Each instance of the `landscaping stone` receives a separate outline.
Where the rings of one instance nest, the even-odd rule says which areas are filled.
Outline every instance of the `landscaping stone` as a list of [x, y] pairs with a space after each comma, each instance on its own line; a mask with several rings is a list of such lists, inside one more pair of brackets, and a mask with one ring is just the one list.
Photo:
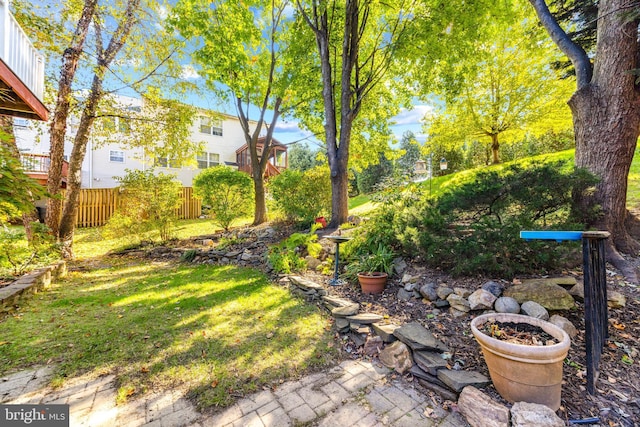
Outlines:
[[481, 289], [488, 291], [493, 294], [496, 298], [500, 297], [504, 289], [504, 286], [500, 283], [493, 281], [488, 281], [482, 285]]
[[560, 286], [564, 288], [569, 289], [575, 285], [577, 281], [574, 277], [568, 276], [564, 276], [564, 277], [544, 278], [523, 279], [521, 282], [523, 284], [529, 284], [534, 285], [543, 284], [552, 284]]
[[362, 313], [355, 315], [346, 317], [349, 321], [358, 323], [363, 324], [370, 324], [381, 321], [384, 318], [380, 315], [371, 313]]
[[496, 312], [501, 313], [509, 313], [516, 314], [520, 313], [520, 305], [514, 298], [508, 297], [503, 296], [496, 299], [494, 306]]
[[370, 336], [366, 339], [363, 350], [364, 354], [371, 356], [375, 356], [383, 349], [384, 345], [382, 338], [376, 335], [377, 336]]
[[413, 278], [411, 274], [406, 273], [404, 274], [403, 275], [401, 281], [403, 284], [411, 282]]
[[213, 246], [214, 242], [212, 239], [203, 239], [202, 241], [202, 245], [205, 246], [209, 247]]
[[436, 291], [439, 298], [444, 300], [445, 299], [451, 294], [453, 293], [453, 289], [450, 288], [445, 286], [439, 286]]
[[490, 379], [478, 372], [474, 371], [452, 370], [442, 369], [437, 372], [438, 379], [445, 383], [448, 387], [457, 392], [459, 392], [464, 388], [471, 385], [476, 386], [484, 386], [490, 384]]
[[322, 297], [322, 300], [326, 303], [333, 307], [343, 307], [351, 305], [356, 304], [356, 303], [348, 299], [340, 298], [327, 295]]
[[616, 308], [622, 308], [626, 306], [626, 297], [618, 291], [607, 290], [607, 303], [608, 307], [613, 309]]
[[569, 294], [576, 300], [582, 302], [584, 301], [584, 283], [582, 282], [578, 282], [569, 290]]
[[401, 341], [410, 346], [414, 350], [431, 350], [441, 352], [446, 352], [450, 350], [441, 341], [437, 340], [433, 334], [430, 331], [420, 324], [416, 322], [411, 322], [400, 327], [394, 331], [394, 335]]
[[533, 301], [541, 305], [548, 310], [568, 310], [574, 307], [574, 302], [573, 298], [566, 289], [554, 283], [541, 280], [532, 280], [525, 283], [513, 286], [504, 290], [504, 296], [508, 296], [514, 298], [521, 304], [527, 301]]
[[439, 385], [423, 379], [419, 378], [418, 381], [421, 385], [427, 389], [432, 391], [441, 396], [444, 400], [448, 400], [454, 402], [458, 399], [458, 395], [454, 392], [445, 387]]
[[321, 261], [316, 258], [312, 256], [306, 256], [305, 259], [308, 268], [312, 270], [317, 270], [320, 265], [322, 265], [322, 261]]
[[406, 262], [403, 258], [399, 257], [393, 260], [393, 268], [395, 272], [399, 275], [403, 274], [407, 267], [407, 263]]
[[441, 309], [444, 308], [446, 308], [450, 306], [449, 301], [448, 302], [445, 298], [444, 300], [438, 300], [434, 302], [434, 306]]
[[554, 315], [549, 318], [549, 322], [550, 322], [564, 330], [568, 334], [570, 338], [574, 338], [578, 332], [575, 326], [566, 318], [562, 316], [558, 315]]
[[547, 310], [541, 305], [533, 301], [525, 301], [521, 306], [521, 312], [526, 315], [536, 318], [544, 320], [549, 320], [549, 314]]
[[471, 295], [472, 291], [468, 289], [464, 288], [457, 287], [455, 288], [454, 289], [454, 293], [464, 298], [468, 298]]
[[489, 291], [484, 289], [479, 289], [471, 294], [468, 298], [469, 305], [471, 310], [482, 310], [491, 309], [496, 299], [495, 295]]
[[414, 351], [413, 356], [415, 363], [423, 370], [427, 373], [431, 375], [436, 376], [438, 370], [447, 367], [447, 362], [442, 358], [440, 353], [431, 352], [427, 351]]
[[338, 307], [334, 308], [331, 310], [332, 316], [337, 317], [343, 317], [352, 316], [358, 313], [359, 309], [359, 304], [355, 303], [347, 306]]
[[407, 345], [400, 341], [396, 341], [383, 349], [379, 355], [379, 360], [387, 367], [394, 370], [399, 373], [403, 374], [412, 368], [413, 362], [411, 357], [411, 353]]
[[296, 286], [309, 290], [315, 290], [324, 289], [323, 286], [305, 278], [298, 276], [290, 276], [290, 278], [291, 282], [295, 284]]
[[393, 324], [389, 324], [373, 323], [371, 326], [376, 334], [386, 343], [390, 343], [396, 341], [397, 339], [394, 334], [394, 331], [400, 326]]
[[417, 283], [413, 282], [411, 282], [404, 285], [404, 289], [409, 292], [414, 292], [417, 288], [418, 287]]
[[464, 313], [468, 312], [471, 310], [469, 302], [466, 298], [454, 293], [452, 293], [446, 298], [452, 308], [453, 308]]
[[366, 335], [359, 333], [351, 331], [349, 331], [348, 334], [349, 338], [353, 341], [355, 346], [359, 348], [359, 347], [363, 347], [366, 341]]
[[344, 332], [348, 331], [350, 326], [350, 322], [347, 319], [343, 318], [336, 318], [335, 322], [337, 330], [340, 332]]
[[417, 378], [419, 378], [429, 382], [430, 383], [446, 388], [448, 386], [438, 379], [436, 375], [432, 375], [425, 371], [416, 364], [414, 363], [412, 367], [409, 372], [410, 373]]
[[509, 427], [509, 409], [505, 406], [495, 401], [487, 395], [476, 388], [471, 386], [467, 386], [461, 391], [458, 401], [458, 408], [471, 427]]
[[565, 425], [564, 421], [556, 415], [554, 411], [547, 406], [533, 403], [521, 402], [516, 402], [511, 409], [511, 421], [513, 427], [564, 427]]
[[436, 301], [439, 299], [438, 295], [436, 291], [436, 284], [434, 283], [428, 283], [426, 284], [421, 286], [419, 290], [420, 294], [425, 298], [430, 301]]
[[396, 298], [400, 301], [407, 301], [412, 300], [414, 296], [413, 292], [409, 292], [403, 288], [400, 288], [397, 293]]

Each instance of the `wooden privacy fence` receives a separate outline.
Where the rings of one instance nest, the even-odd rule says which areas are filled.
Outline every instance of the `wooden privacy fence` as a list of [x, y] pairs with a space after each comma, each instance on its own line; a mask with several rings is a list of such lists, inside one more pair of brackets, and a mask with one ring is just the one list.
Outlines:
[[[104, 225], [115, 211], [120, 203], [119, 193], [117, 188], [106, 188], [102, 189], [81, 189], [79, 199], [79, 204], [76, 222], [76, 227], [92, 227]], [[193, 196], [193, 187], [183, 187], [181, 194], [181, 206], [176, 210], [176, 214], [179, 219], [193, 219], [198, 218], [201, 214], [201, 201]]]

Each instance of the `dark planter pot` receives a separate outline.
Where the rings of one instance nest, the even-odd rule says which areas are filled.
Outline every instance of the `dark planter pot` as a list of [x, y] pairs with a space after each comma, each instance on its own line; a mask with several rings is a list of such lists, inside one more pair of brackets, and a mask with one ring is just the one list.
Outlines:
[[[568, 352], [571, 342], [567, 333], [555, 325], [543, 320], [517, 314], [499, 313], [479, 315], [471, 321], [471, 328], [474, 336], [480, 345], [492, 380], [496, 389], [502, 397], [511, 402], [521, 401], [546, 405], [556, 412], [560, 406], [563, 362]], [[548, 346], [537, 346], [516, 344], [498, 340], [487, 335], [480, 330], [483, 324], [494, 321], [502, 322], [525, 323], [539, 327], [546, 332], [561, 342]]]
[[370, 273], [358, 273], [358, 279], [361, 286], [362, 292], [366, 294], [377, 294], [382, 293], [385, 287], [388, 277], [387, 273], [381, 272], [374, 272]]

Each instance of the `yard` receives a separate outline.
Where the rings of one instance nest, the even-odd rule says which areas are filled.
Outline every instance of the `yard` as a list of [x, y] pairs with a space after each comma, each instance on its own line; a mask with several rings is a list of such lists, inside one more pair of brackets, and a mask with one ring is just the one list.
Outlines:
[[[318, 308], [292, 296], [289, 291], [269, 281], [266, 276], [255, 270], [230, 266], [214, 266], [153, 262], [131, 256], [103, 255], [115, 242], [97, 242], [96, 230], [83, 230], [79, 233], [77, 249], [81, 259], [70, 266], [70, 273], [63, 281], [23, 303], [20, 308], [2, 321], [3, 334], [0, 343], [0, 376], [35, 365], [54, 365], [56, 369], [55, 385], [62, 386], [66, 379], [84, 373], [98, 376], [113, 373], [117, 374], [119, 402], [149, 391], [184, 386], [201, 407], [227, 405], [238, 396], [327, 365], [336, 357], [329, 320]], [[184, 234], [192, 227], [203, 232], [212, 230], [206, 221], [180, 223]]]

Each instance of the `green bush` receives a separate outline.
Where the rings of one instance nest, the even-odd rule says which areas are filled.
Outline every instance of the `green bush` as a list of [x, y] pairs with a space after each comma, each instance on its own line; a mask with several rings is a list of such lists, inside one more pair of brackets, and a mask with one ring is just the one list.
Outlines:
[[460, 184], [433, 202], [425, 192], [413, 187], [387, 202], [349, 245], [347, 250], [356, 255], [375, 249], [375, 243], [379, 242], [408, 256], [421, 258], [429, 265], [447, 270], [454, 274], [469, 275], [481, 273], [511, 277], [519, 273], [542, 273], [560, 268], [563, 262], [574, 258], [577, 249], [575, 244], [559, 244], [555, 242], [535, 241], [526, 242], [519, 238], [520, 230], [554, 229], [583, 230], [583, 220], [597, 214], [596, 208], [589, 212], [580, 212], [573, 203], [572, 195], [589, 191], [597, 180], [584, 170], [576, 170], [561, 161], [527, 166], [514, 165], [498, 170], [480, 171], [473, 180]]
[[193, 183], [195, 195], [202, 198], [203, 204], [208, 206], [208, 216], [218, 225], [228, 230], [232, 223], [250, 214], [253, 207], [254, 196], [253, 187], [253, 182], [250, 176], [242, 172], [223, 166], [216, 166], [207, 169], [196, 176]]
[[35, 222], [31, 224], [33, 235], [32, 241], [28, 242], [25, 233], [22, 229], [10, 229], [6, 227], [0, 228], [0, 276], [4, 276], [7, 272], [12, 275], [16, 276], [21, 275], [35, 266], [47, 264], [57, 258], [58, 254], [56, 247], [54, 238], [50, 235], [49, 230], [44, 224]]
[[124, 177], [115, 177], [119, 182], [120, 202], [116, 211], [105, 226], [104, 235], [112, 237], [134, 237], [139, 240], [149, 232], [158, 232], [161, 241], [166, 241], [170, 239], [176, 222], [176, 211], [181, 203], [181, 183], [175, 179], [175, 175], [154, 174], [153, 170], [142, 171], [138, 170], [134, 171], [128, 170]]
[[268, 257], [269, 261], [274, 270], [278, 273], [283, 273], [287, 274], [292, 272], [304, 270], [307, 266], [306, 262], [304, 258], [308, 255], [318, 258], [323, 247], [317, 242], [318, 238], [316, 232], [318, 226], [314, 225], [309, 233], [294, 233], [282, 242], [269, 248]]
[[279, 209], [286, 215], [289, 220], [300, 221], [310, 224], [320, 215], [327, 215], [331, 206], [331, 189], [330, 174], [327, 166], [313, 168], [304, 172], [295, 171], [289, 169], [269, 181], [269, 191]]

